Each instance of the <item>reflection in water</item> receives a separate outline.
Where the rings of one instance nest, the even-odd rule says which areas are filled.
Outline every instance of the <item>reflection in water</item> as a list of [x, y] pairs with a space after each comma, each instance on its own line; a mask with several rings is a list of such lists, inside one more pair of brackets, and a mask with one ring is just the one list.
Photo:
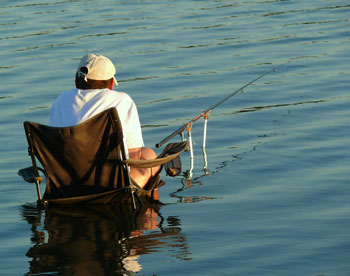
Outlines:
[[206, 176], [205, 174], [201, 176], [193, 178], [189, 178], [185, 173], [184, 177], [181, 181], [182, 187], [178, 189], [174, 192], [170, 194], [171, 197], [176, 198], [178, 199], [180, 203], [194, 203], [206, 200], [216, 199], [215, 197], [209, 196], [192, 196], [194, 195], [187, 196], [183, 196], [179, 194], [185, 190], [193, 188], [193, 186], [200, 185], [204, 185], [204, 183], [202, 180], [203, 177]]
[[164, 219], [160, 213], [161, 202], [144, 199], [144, 206], [135, 211], [128, 205], [123, 205], [118, 207], [102, 205], [87, 206], [51, 206], [44, 209], [33, 205], [26, 205], [22, 207], [22, 215], [31, 226], [33, 246], [27, 251], [27, 256], [31, 258], [28, 275], [41, 274], [47, 273], [53, 275], [129, 275], [143, 269], [140, 260], [140, 255], [169, 250], [172, 257], [183, 259], [189, 259], [189, 252], [185, 237], [181, 232], [179, 217], [167, 217], [168, 227], [163, 227]]

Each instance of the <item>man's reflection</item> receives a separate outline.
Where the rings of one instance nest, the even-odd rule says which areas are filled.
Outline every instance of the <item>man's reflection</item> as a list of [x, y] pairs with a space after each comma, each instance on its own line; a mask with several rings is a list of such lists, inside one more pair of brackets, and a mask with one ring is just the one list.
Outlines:
[[22, 214], [31, 226], [33, 246], [27, 251], [27, 256], [31, 258], [28, 275], [43, 273], [66, 275], [128, 275], [133, 272], [139, 272], [142, 268], [138, 258], [144, 254], [150, 254], [156, 247], [158, 251], [167, 250], [172, 251], [171, 255], [183, 259], [188, 259], [190, 255], [185, 237], [181, 232], [179, 219], [175, 217], [168, 217], [167, 222], [167, 227], [163, 226], [166, 222], [160, 214], [161, 203], [144, 197], [143, 206], [134, 211], [130, 205], [120, 205], [119, 207], [102, 205], [70, 206], [52, 206], [42, 209], [34, 205], [27, 205], [22, 207]]

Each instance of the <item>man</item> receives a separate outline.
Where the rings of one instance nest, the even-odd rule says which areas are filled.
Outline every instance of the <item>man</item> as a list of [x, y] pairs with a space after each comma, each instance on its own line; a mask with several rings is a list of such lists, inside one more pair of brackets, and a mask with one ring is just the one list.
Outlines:
[[[116, 107], [122, 124], [126, 148], [128, 149], [129, 157], [135, 159], [152, 159], [156, 158], [155, 152], [151, 149], [144, 146], [139, 118], [136, 106], [134, 102], [128, 94], [113, 90], [114, 84], [119, 85], [115, 79], [116, 69], [112, 62], [105, 56], [94, 54], [88, 54], [83, 57], [78, 66], [75, 77], [75, 82], [76, 88], [62, 93], [56, 100], [52, 106], [50, 114], [50, 126], [61, 127], [76, 125], [111, 107]], [[158, 166], [151, 169], [130, 168], [130, 176], [137, 182], [140, 187], [144, 187], [150, 178], [158, 173], [160, 169]]]

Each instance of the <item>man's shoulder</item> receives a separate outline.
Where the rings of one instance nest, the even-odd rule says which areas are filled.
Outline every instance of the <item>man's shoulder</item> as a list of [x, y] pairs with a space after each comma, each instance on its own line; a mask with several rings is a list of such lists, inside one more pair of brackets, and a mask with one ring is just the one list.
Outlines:
[[124, 101], [133, 102], [133, 101], [130, 95], [124, 92], [113, 90], [106, 89], [102, 91], [101, 91], [104, 97], [108, 97], [112, 99], [112, 98], [117, 99], [120, 101]]
[[53, 104], [55, 105], [56, 104], [66, 100], [66, 99], [74, 97], [74, 96], [77, 92], [77, 89], [69, 89], [71, 90], [67, 90], [59, 94], [56, 98]]
[[127, 98], [131, 98], [130, 95], [124, 92], [120, 91], [112, 90], [108, 89], [104, 89], [105, 92], [118, 97], [125, 98], [123, 97]]
[[58, 98], [63, 97], [70, 96], [68, 95], [73, 95], [77, 93], [77, 89], [76, 88], [72, 88], [74, 89], [67, 90], [58, 95]]

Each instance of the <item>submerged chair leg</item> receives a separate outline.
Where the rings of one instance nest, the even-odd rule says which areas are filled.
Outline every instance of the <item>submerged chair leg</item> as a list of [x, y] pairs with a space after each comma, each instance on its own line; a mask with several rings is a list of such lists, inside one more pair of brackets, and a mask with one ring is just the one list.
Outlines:
[[38, 179], [36, 179], [36, 191], [38, 195], [38, 200], [41, 201], [43, 200], [41, 199], [43, 199], [41, 195], [40, 184], [40, 180]]
[[136, 210], [136, 205], [134, 192], [134, 188], [132, 183], [131, 180], [129, 172], [129, 168], [126, 166], [124, 167], [127, 174], [127, 178], [131, 195], [132, 202], [134, 210], [135, 208]]
[[40, 184], [43, 180], [43, 178], [39, 176], [39, 173], [35, 158], [34, 151], [33, 143], [30, 132], [28, 135], [28, 141], [30, 145], [28, 148], [28, 153], [31, 157], [33, 168], [34, 178], [35, 184], [36, 182], [36, 187], [38, 199], [39, 202], [42, 202], [42, 197], [40, 188]]
[[136, 205], [134, 193], [133, 188], [130, 188], [132, 201], [133, 205], [133, 208], [136, 209]]
[[44, 201], [42, 197], [40, 185], [43, 180], [43, 177], [38, 176], [34, 178], [34, 181], [36, 185], [37, 194], [38, 198], [37, 203], [41, 205], [47, 205], [48, 203], [45, 199]]

